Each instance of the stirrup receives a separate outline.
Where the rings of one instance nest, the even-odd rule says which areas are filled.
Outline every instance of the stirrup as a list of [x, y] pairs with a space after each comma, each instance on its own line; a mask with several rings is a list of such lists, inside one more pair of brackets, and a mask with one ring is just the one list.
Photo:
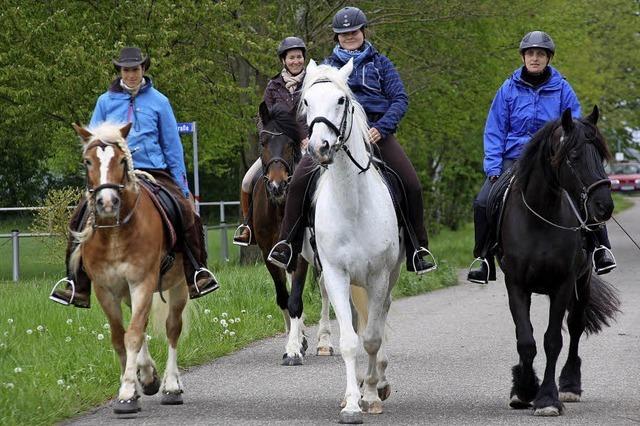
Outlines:
[[[194, 287], [198, 295], [202, 296], [218, 289], [219, 287], [218, 281], [213, 273], [208, 269], [204, 267], [199, 267], [194, 273], [193, 279]], [[197, 284], [197, 276], [204, 272], [208, 273], [216, 284], [203, 292], [200, 290]]]
[[[282, 241], [277, 242], [274, 246], [269, 253], [267, 260], [273, 264], [283, 269], [287, 268], [293, 256], [293, 250], [292, 246], [289, 242], [285, 240], [280, 240]], [[285, 244], [289, 249], [290, 254], [288, 259], [286, 263], [283, 263], [276, 259], [272, 257], [274, 250], [281, 244]]]
[[[488, 284], [490, 271], [489, 262], [485, 259], [487, 258], [478, 257], [477, 258], [473, 260], [468, 269], [469, 269], [467, 276], [467, 280], [474, 283], [481, 284]], [[469, 273], [473, 272], [471, 270], [476, 262], [481, 262], [485, 264], [487, 272], [487, 274], [484, 281], [482, 280], [478, 280], [469, 278]]]
[[[437, 263], [435, 258], [431, 252], [427, 249], [423, 247], [419, 247], [414, 253], [412, 257], [413, 268], [416, 274], [420, 275], [437, 269]], [[433, 260], [433, 266], [425, 270], [417, 271], [416, 264], [416, 260], [420, 253], [425, 253], [425, 255]]]
[[[235, 231], [233, 237], [233, 244], [240, 246], [245, 247], [249, 246], [252, 239], [252, 235], [251, 228], [246, 224], [240, 224]], [[239, 241], [237, 241], [237, 238], [239, 238], [243, 232], [246, 227], [249, 231], [249, 240], [247, 243]]]
[[[600, 275], [604, 273], [608, 272], [616, 268], [617, 267], [617, 263], [615, 259], [615, 257], [612, 252], [609, 248], [603, 245], [601, 245], [595, 249], [592, 254], [592, 263], [594, 267], [596, 274]], [[606, 267], [600, 269], [596, 268], [595, 257], [596, 252], [601, 251], [599, 250], [603, 250], [609, 254], [613, 260], [613, 264]]]
[[[59, 303], [66, 306], [71, 305], [75, 297], [76, 292], [75, 291], [75, 284], [73, 280], [66, 277], [59, 280], [54, 286], [51, 291], [49, 298], [55, 302]], [[54, 294], [58, 286], [64, 282], [70, 285], [72, 290], [72, 294], [69, 301], [59, 298]]]

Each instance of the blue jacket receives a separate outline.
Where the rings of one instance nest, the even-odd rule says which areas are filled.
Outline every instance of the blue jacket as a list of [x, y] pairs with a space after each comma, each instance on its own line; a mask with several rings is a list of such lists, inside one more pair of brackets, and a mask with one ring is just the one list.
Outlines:
[[484, 134], [484, 170], [487, 176], [501, 175], [502, 169], [502, 160], [507, 159], [517, 159], [520, 155], [524, 146], [537, 131], [548, 121], [558, 119], [566, 108], [570, 108], [574, 117], [580, 117], [581, 113], [580, 105], [576, 95], [571, 86], [557, 70], [550, 66], [551, 77], [544, 83], [536, 88], [521, 79], [522, 68], [517, 69], [503, 84], [497, 92], [491, 106], [486, 122]]
[[188, 198], [189, 192], [183, 149], [177, 128], [177, 123], [168, 98], [154, 88], [150, 79], [145, 77], [146, 83], [140, 90], [133, 100], [129, 93], [122, 90], [119, 84], [120, 78], [116, 79], [107, 92], [99, 97], [94, 110], [89, 127], [94, 127], [105, 121], [120, 123], [134, 122], [127, 139], [132, 155], [135, 169], [168, 169], [175, 181]]
[[379, 53], [369, 42], [365, 42], [365, 49], [361, 54], [356, 56], [348, 54], [336, 44], [332, 54], [324, 62], [335, 67], [341, 67], [347, 63], [351, 56], [354, 60], [354, 68], [347, 83], [358, 101], [363, 107], [366, 113], [371, 127], [375, 127], [380, 133], [383, 138], [395, 132], [400, 121], [408, 109], [408, 97], [401, 79], [392, 62], [385, 56]]

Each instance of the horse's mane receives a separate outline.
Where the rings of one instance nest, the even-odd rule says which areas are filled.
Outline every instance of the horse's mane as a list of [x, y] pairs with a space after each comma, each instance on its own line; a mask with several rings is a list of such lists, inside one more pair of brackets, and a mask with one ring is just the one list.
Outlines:
[[[353, 123], [354, 129], [360, 136], [365, 143], [366, 149], [371, 152], [367, 135], [369, 127], [366, 113], [353, 94], [346, 81], [339, 75], [339, 69], [328, 65], [319, 65], [311, 72], [307, 72], [303, 83], [301, 99], [304, 99], [307, 90], [320, 80], [327, 80], [337, 86], [339, 90], [343, 91], [354, 107], [354, 118]], [[306, 107], [302, 101], [299, 106], [299, 114], [306, 115]]]
[[293, 141], [292, 145], [294, 156], [294, 163], [298, 163], [302, 156], [300, 145], [303, 136], [300, 133], [300, 126], [293, 113], [286, 104], [278, 103], [269, 110], [270, 122], [262, 124], [266, 127], [270, 123], [274, 124], [278, 130], [282, 131], [286, 135]]
[[554, 147], [553, 134], [562, 124], [560, 119], [546, 123], [540, 130], [534, 134], [517, 163], [516, 178], [521, 188], [526, 189], [533, 172], [537, 167], [542, 167], [545, 178], [553, 187], [557, 187], [559, 183], [553, 169], [557, 168], [567, 157], [571, 151], [581, 143], [592, 143], [596, 148], [602, 159], [610, 160], [611, 155], [605, 140], [597, 127], [584, 119], [574, 120], [574, 129], [563, 137], [563, 142]]

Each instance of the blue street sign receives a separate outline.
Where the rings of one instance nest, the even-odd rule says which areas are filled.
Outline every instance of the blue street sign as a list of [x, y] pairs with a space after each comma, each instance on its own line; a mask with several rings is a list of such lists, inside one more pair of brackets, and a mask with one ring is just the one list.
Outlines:
[[178, 128], [178, 132], [181, 134], [192, 134], [194, 131], [194, 122], [179, 122], [178, 124], [177, 122]]

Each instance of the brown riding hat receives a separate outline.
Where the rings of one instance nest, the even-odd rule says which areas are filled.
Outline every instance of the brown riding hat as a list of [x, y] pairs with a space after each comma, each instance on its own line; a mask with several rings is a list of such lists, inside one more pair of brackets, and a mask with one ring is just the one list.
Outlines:
[[120, 51], [119, 59], [113, 59], [112, 61], [117, 71], [119, 71], [121, 67], [135, 67], [138, 65], [142, 65], [142, 67], [145, 71], [149, 69], [150, 65], [150, 59], [148, 56], [144, 56], [139, 48], [135, 47], [125, 47]]

